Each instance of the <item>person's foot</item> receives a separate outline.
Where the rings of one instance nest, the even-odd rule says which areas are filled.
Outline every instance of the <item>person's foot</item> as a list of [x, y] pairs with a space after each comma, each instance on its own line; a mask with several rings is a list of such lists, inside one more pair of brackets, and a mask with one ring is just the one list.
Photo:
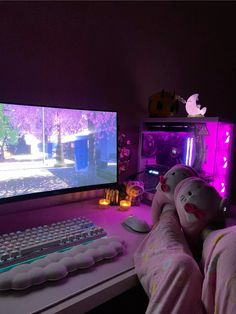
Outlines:
[[171, 204], [165, 204], [163, 207], [161, 215], [167, 213], [167, 212], [172, 213], [177, 213], [175, 206]]

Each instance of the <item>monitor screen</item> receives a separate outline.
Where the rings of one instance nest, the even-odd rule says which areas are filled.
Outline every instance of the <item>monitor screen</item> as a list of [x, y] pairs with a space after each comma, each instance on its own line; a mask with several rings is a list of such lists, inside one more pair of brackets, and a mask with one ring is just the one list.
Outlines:
[[70, 108], [61, 108], [42, 106], [0, 103], [0, 203], [38, 197], [106, 187], [117, 184], [117, 112], [107, 111], [85, 110]]

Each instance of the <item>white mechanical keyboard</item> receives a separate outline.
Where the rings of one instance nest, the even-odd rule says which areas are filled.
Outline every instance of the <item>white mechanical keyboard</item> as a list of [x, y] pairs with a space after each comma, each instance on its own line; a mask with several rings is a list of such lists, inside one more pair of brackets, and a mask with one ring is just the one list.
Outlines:
[[0, 235], [0, 273], [8, 270], [15, 266], [20, 264], [23, 262], [31, 262], [38, 258], [53, 252], [63, 252], [71, 247], [91, 241], [106, 236], [106, 233], [103, 228], [97, 226], [90, 220], [84, 217], [80, 217], [69, 220], [65, 220], [47, 225], [32, 228], [7, 234]]

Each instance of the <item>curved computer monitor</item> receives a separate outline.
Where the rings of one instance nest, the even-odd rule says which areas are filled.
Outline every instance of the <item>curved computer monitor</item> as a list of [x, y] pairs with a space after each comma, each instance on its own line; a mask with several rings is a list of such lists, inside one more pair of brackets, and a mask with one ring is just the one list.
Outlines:
[[4, 103], [0, 103], [0, 203], [22, 200], [87, 190], [92, 190], [116, 185], [118, 181], [117, 160], [117, 112], [109, 111], [85, 110], [73, 108], [67, 108]]

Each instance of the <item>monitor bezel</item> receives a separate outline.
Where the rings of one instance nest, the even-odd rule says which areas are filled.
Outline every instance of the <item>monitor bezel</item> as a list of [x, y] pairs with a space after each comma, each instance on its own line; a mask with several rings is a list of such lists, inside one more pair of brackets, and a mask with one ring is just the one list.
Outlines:
[[118, 130], [119, 126], [118, 121], [118, 111], [116, 110], [99, 109], [89, 108], [85, 108], [82, 106], [78, 107], [74, 107], [65, 105], [61, 106], [55, 105], [34, 104], [24, 103], [8, 102], [0, 101], [0, 104], [13, 105], [26, 106], [37, 107], [65, 109], [80, 110], [84, 111], [107, 112], [116, 113], [116, 151], [117, 161], [116, 178], [116, 182], [92, 185], [77, 187], [67, 188], [56, 190], [51, 191], [37, 192], [33, 193], [14, 196], [4, 198], [0, 198], [0, 204], [6, 204], [10, 203], [23, 201], [43, 198], [48, 197], [54, 197], [59, 195], [63, 195], [76, 193], [80, 192], [96, 190], [99, 190], [107, 188], [117, 188], [119, 181], [118, 148]]

